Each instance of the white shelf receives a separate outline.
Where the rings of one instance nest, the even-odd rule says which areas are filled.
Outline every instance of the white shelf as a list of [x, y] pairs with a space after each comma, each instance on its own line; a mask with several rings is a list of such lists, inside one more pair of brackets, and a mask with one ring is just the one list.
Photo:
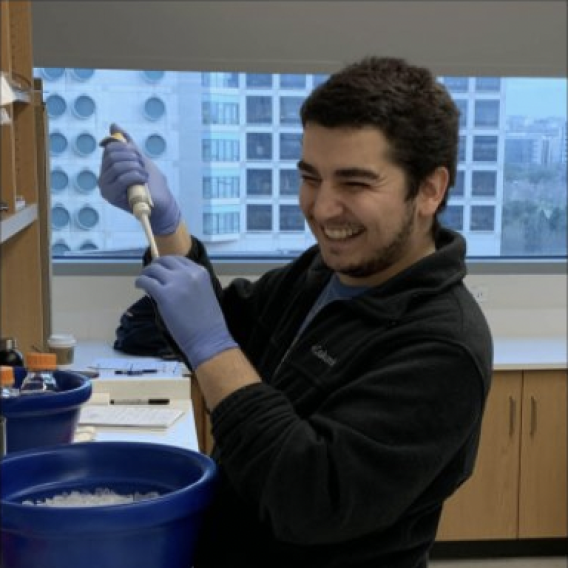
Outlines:
[[5, 242], [38, 219], [38, 208], [37, 204], [31, 204], [17, 212], [0, 220], [0, 244]]

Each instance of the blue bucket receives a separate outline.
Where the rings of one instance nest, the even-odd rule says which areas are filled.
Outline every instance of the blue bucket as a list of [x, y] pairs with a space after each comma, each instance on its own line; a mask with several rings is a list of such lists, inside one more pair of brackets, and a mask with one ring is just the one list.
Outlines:
[[7, 452], [19, 451], [39, 447], [72, 442], [78, 421], [81, 407], [91, 396], [92, 388], [90, 380], [84, 376], [76, 373], [55, 370], [54, 375], [61, 390], [55, 393], [30, 394], [8, 399], [0, 399], [0, 414], [6, 418], [6, 442]]
[[[0, 465], [2, 479], [1, 496], [1, 516], [2, 568], [190, 568], [193, 562], [196, 541], [204, 511], [212, 499], [216, 474], [216, 463], [207, 456], [194, 451], [162, 444], [137, 442], [105, 442], [101, 441], [72, 444], [14, 453], [5, 457]], [[109, 489], [121, 494], [158, 492], [159, 496], [127, 504], [97, 506], [57, 507], [20, 504], [25, 500], [42, 500], [74, 490], [92, 492], [97, 488]]]

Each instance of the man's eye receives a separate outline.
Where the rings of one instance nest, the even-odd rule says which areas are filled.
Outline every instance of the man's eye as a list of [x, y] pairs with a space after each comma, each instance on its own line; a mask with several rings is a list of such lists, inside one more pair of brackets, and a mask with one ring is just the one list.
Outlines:
[[320, 180], [317, 178], [308, 175], [302, 174], [301, 177], [302, 182], [307, 184], [310, 185], [314, 185], [318, 184]]

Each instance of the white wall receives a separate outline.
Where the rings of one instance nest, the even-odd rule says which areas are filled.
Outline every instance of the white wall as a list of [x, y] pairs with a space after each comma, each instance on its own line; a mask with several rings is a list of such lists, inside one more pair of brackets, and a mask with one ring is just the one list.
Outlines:
[[[482, 287], [487, 293], [487, 299], [482, 305], [495, 337], [567, 337], [567, 275], [470, 275], [466, 281], [469, 286]], [[55, 276], [52, 283], [53, 291], [53, 332], [71, 332], [81, 339], [102, 339], [111, 343], [121, 314], [128, 306], [142, 295], [134, 286], [134, 278], [130, 276]], [[225, 284], [230, 278], [221, 279]]]

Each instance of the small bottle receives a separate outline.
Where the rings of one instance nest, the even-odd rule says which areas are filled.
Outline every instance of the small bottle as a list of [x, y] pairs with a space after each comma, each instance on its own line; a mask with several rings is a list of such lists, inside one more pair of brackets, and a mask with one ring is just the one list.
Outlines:
[[53, 374], [57, 367], [56, 360], [56, 355], [53, 353], [45, 353], [31, 352], [26, 354], [26, 360], [28, 372], [20, 387], [20, 394], [31, 394], [56, 392], [59, 390], [56, 379]]
[[5, 365], [13, 367], [17, 366], [22, 367], [24, 366], [24, 361], [22, 353], [18, 349], [16, 338], [8, 337], [0, 339], [0, 365]]
[[20, 393], [19, 389], [15, 385], [14, 369], [12, 366], [2, 365], [1, 364], [0, 369], [1, 395], [2, 399], [6, 399], [18, 397]]

